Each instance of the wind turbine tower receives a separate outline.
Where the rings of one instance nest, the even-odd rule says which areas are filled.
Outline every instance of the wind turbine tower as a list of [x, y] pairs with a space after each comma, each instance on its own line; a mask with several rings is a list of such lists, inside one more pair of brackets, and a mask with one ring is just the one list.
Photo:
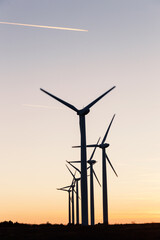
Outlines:
[[[97, 147], [95, 147], [91, 156], [89, 160], [87, 161], [90, 166], [89, 169], [90, 167], [90, 207], [91, 221], [91, 225], [94, 225], [95, 223], [95, 218], [94, 203], [94, 188], [93, 175], [94, 175], [99, 185], [101, 186], [101, 185], [95, 172], [93, 168], [93, 166], [96, 162], [96, 161], [92, 159], [94, 155], [95, 151]], [[98, 145], [98, 143], [100, 139], [99, 139], [97, 143]]]

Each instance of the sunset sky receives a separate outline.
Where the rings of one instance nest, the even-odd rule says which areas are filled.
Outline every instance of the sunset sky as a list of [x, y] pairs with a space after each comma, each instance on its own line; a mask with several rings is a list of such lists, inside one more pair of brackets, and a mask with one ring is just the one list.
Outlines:
[[[87, 105], [93, 100], [112, 87], [117, 87], [91, 108], [90, 112], [86, 117], [86, 131], [88, 144], [96, 143], [99, 137], [103, 137], [114, 113], [116, 115], [108, 136], [108, 142], [110, 146], [107, 150], [108, 155], [118, 174], [118, 179], [114, 174], [111, 168], [107, 164], [109, 205], [109, 223], [154, 222], [160, 222], [160, 0], [39, 0], [0, 0], [0, 104], [1, 108], [0, 127], [0, 221], [10, 220], [14, 222], [35, 223], [61, 223], [66, 224], [68, 220], [68, 196], [66, 192], [57, 191], [56, 189], [70, 184], [72, 177], [66, 167], [66, 160], [80, 160], [80, 149], [72, 149], [72, 145], [80, 145], [79, 119], [76, 113], [40, 91], [40, 87], [65, 100], [80, 109]], [[95, 223], [102, 222], [102, 190], [95, 180]], [[101, 150], [97, 148], [94, 159], [98, 161], [94, 168], [101, 183], [102, 181], [102, 173]], [[1, 22], [6, 22], [35, 25], [87, 30], [89, 31], [66, 31], [62, 29], [38, 28], [29, 26], [4, 24]], [[87, 150], [88, 159], [91, 154], [91, 150]]]

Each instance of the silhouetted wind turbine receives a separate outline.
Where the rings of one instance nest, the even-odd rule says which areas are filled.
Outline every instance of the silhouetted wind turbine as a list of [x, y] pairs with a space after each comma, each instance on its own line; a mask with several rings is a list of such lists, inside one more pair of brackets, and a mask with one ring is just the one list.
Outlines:
[[[75, 190], [76, 196], [76, 223], [79, 224], [79, 194], [78, 181], [82, 178], [76, 178], [75, 175], [77, 175], [72, 173], [72, 172], [67, 165], [66, 166], [73, 177], [75, 185], [76, 185], [76, 192]], [[74, 199], [73, 200], [74, 202]]]
[[72, 221], [71, 221], [73, 225], [74, 223], [74, 193], [75, 189], [74, 191], [75, 183], [74, 179], [73, 178], [72, 184], [69, 186], [64, 187], [60, 189], [57, 190], [63, 190], [64, 192], [64, 189], [69, 188], [69, 190], [70, 190], [72, 194], [71, 198], [72, 206]]
[[108, 93], [116, 87], [114, 86], [99, 97], [93, 101], [85, 107], [83, 109], [79, 110], [74, 106], [63, 100], [48, 92], [43, 89], [40, 88], [40, 90], [52, 97], [63, 104], [71, 109], [77, 113], [77, 115], [79, 115], [80, 126], [81, 140], [81, 200], [82, 208], [81, 206], [82, 212], [82, 224], [84, 225], [88, 225], [88, 201], [87, 182], [87, 166], [86, 147], [86, 135], [85, 118], [85, 114], [86, 116], [89, 112], [91, 107], [96, 103]]
[[[72, 185], [71, 183], [72, 195], [72, 224], [74, 224], [74, 193], [75, 189], [74, 191], [75, 183], [75, 177], [76, 171], [75, 174], [71, 175], [73, 176]], [[71, 172], [67, 165], [66, 166], [70, 173], [71, 173]]]
[[[98, 147], [102, 149], [102, 182], [103, 200], [103, 222], [104, 224], [108, 224], [108, 205], [107, 188], [107, 179], [106, 162], [106, 158], [116, 176], [118, 177], [118, 176], [109, 159], [107, 155], [105, 149], [110, 146], [109, 145], [108, 143], [105, 143], [107, 137], [112, 123], [115, 116], [115, 113], [110, 123], [102, 141], [101, 144], [98, 145], [98, 144], [87, 145], [87, 147]], [[79, 147], [81, 146], [74, 146], [74, 148]]]
[[74, 224], [74, 192], [75, 182], [74, 182], [71, 187], [72, 189], [72, 224]]
[[[94, 206], [94, 190], [93, 175], [93, 173], [99, 185], [101, 186], [100, 182], [99, 181], [93, 168], [93, 166], [96, 162], [96, 161], [92, 159], [94, 155], [95, 151], [97, 147], [96, 145], [91, 156], [89, 160], [87, 161], [90, 166], [90, 204], [91, 220], [91, 225], [94, 225], [95, 221]], [[98, 143], [100, 139], [100, 137], [97, 143], [98, 145]]]
[[[94, 190], [93, 177], [93, 173], [99, 185], [101, 186], [101, 185], [95, 172], [93, 168], [93, 166], [96, 162], [96, 161], [92, 159], [94, 155], [95, 151], [97, 147], [96, 145], [92, 153], [90, 159], [86, 162], [91, 166], [88, 169], [90, 168], [90, 207], [91, 221], [91, 225], [94, 225], [94, 221], [95, 223], [94, 218]], [[78, 171], [81, 173], [81, 171], [73, 165], [71, 164], [73, 163], [77, 163], [81, 161], [70, 161], [68, 162], [67, 160], [68, 163]], [[97, 143], [98, 145], [98, 143], [100, 139], [100, 137]]]
[[68, 192], [68, 219], [69, 217], [68, 223], [71, 224], [71, 186], [64, 186], [66, 187], [58, 188], [56, 189], [59, 190]]
[[[76, 173], [76, 171], [74, 175], [73, 174], [73, 179], [71, 185], [56, 189], [58, 190], [67, 191], [69, 195], [68, 199], [69, 203], [68, 202], [69, 210], [69, 225], [71, 222], [71, 209], [70, 200], [72, 203], [72, 224], [74, 224], [74, 192], [75, 182], [74, 177]], [[70, 195], [70, 194], [72, 191], [72, 199]]]

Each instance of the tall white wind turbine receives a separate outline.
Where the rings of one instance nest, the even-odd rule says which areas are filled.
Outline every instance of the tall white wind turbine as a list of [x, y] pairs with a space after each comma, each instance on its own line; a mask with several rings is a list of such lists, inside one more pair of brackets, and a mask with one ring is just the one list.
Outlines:
[[82, 216], [82, 225], [88, 225], [88, 193], [87, 188], [88, 190], [87, 183], [87, 165], [86, 146], [86, 134], [85, 117], [89, 112], [91, 107], [96, 103], [108, 93], [116, 87], [114, 86], [89, 104], [85, 107], [83, 109], [79, 110], [74, 106], [63, 100], [48, 92], [43, 89], [39, 89], [50, 96], [60, 102], [74, 111], [79, 115], [80, 132], [81, 136], [81, 200], [82, 208], [81, 206]]

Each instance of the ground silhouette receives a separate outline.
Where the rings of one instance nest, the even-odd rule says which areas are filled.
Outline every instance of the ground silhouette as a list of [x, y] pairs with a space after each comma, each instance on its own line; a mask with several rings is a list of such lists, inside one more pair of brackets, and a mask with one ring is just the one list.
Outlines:
[[115, 240], [122, 240], [120, 239], [127, 240], [160, 240], [160, 223], [136, 224], [111, 225], [107, 226], [102, 224], [98, 224], [93, 226], [71, 225], [64, 225], [48, 224], [50, 223], [45, 224], [35, 225], [15, 223], [10, 221], [8, 222], [4, 222], [0, 223], [0, 240], [43, 240], [59, 239], [72, 240], [77, 240], [86, 238], [91, 239], [104, 240], [102, 239]]

